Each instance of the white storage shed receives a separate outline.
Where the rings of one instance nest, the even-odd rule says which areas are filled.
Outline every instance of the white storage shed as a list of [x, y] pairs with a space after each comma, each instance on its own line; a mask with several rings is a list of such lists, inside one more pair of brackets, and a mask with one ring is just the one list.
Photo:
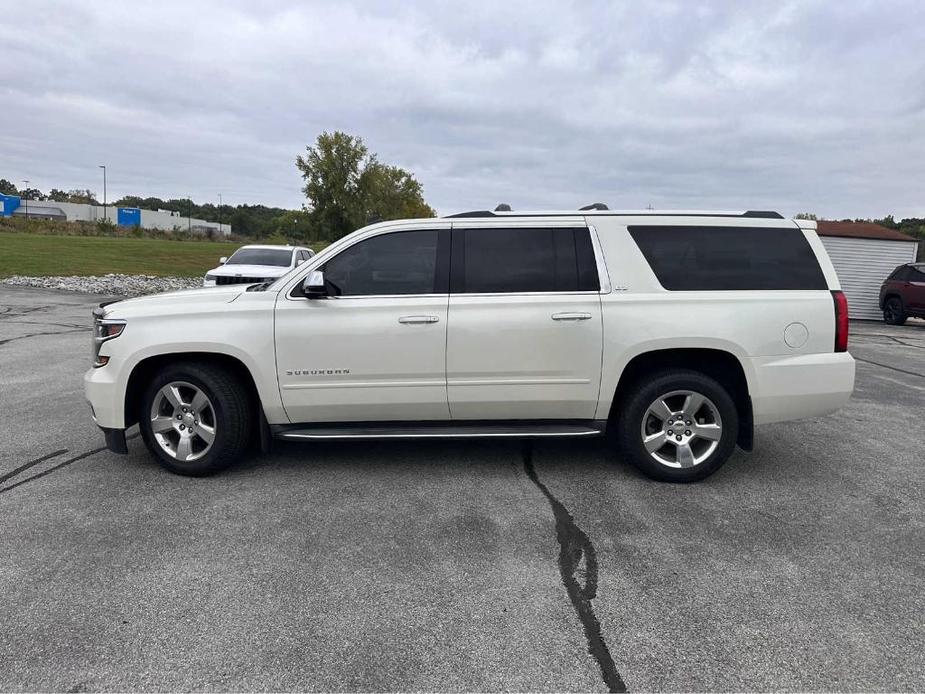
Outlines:
[[822, 221], [817, 222], [817, 232], [833, 264], [848, 302], [850, 318], [879, 320], [883, 317], [878, 303], [880, 286], [889, 274], [899, 265], [916, 261], [918, 243], [914, 237], [873, 223]]

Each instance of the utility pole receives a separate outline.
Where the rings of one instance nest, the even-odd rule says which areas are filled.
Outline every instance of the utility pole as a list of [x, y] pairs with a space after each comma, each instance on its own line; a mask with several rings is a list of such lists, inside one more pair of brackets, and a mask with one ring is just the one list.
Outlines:
[[107, 221], [107, 196], [106, 173], [106, 165], [98, 165], [103, 171], [103, 194], [104, 199], [103, 203], [104, 209], [104, 222]]
[[25, 187], [21, 194], [21, 199], [25, 204], [24, 211], [24, 215], [27, 220], [28, 218], [28, 200], [25, 194], [28, 192], [28, 186], [31, 181], [24, 179], [23, 182]]

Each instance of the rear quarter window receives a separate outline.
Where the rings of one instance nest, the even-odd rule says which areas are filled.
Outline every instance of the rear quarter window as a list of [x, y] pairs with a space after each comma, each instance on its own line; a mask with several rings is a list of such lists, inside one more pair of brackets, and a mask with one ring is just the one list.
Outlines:
[[720, 290], [826, 290], [827, 285], [815, 254], [799, 228], [751, 227], [671, 226], [628, 226], [629, 232], [663, 287], [675, 291]]

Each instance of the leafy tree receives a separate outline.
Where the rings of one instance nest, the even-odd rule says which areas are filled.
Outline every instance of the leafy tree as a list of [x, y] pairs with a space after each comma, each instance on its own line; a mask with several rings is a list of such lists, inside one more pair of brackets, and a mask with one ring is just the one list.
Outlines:
[[112, 203], [115, 207], [125, 207], [142, 208], [144, 207], [142, 198], [137, 196], [126, 196]]
[[435, 211], [424, 201], [421, 184], [409, 173], [401, 168], [382, 164], [374, 161], [364, 172], [361, 185], [364, 195], [364, 209], [367, 219], [371, 217], [380, 217], [384, 220], [393, 219], [435, 217]]
[[82, 204], [99, 204], [97, 200], [94, 192], [88, 189], [72, 189], [68, 191], [66, 203], [67, 202]]
[[308, 146], [304, 155], [297, 156], [296, 165], [305, 181], [303, 191], [309, 202], [307, 210], [316, 233], [328, 240], [335, 240], [366, 224], [370, 218], [393, 219], [405, 217], [430, 217], [435, 215], [434, 211], [423, 199], [421, 186], [410, 173], [400, 168], [380, 163], [375, 154], [370, 153], [362, 138], [337, 131], [319, 135], [314, 146]]
[[880, 219], [876, 219], [872, 221], [881, 226], [892, 229], [899, 229], [900, 225], [894, 219], [892, 214]]
[[19, 191], [19, 194], [22, 199], [33, 201], [41, 201], [46, 199], [43, 193], [39, 189], [33, 188], [26, 188]]
[[315, 233], [316, 229], [309, 212], [304, 210], [290, 210], [275, 218], [274, 223], [274, 234], [299, 243], [308, 243], [321, 240]]
[[364, 224], [360, 178], [370, 160], [368, 149], [360, 138], [337, 131], [331, 134], [324, 132], [317, 138], [315, 147], [306, 147], [306, 153], [296, 157], [296, 165], [305, 181], [303, 192], [309, 200], [312, 219], [322, 233], [335, 240]]
[[17, 195], [18, 191], [16, 185], [6, 179], [0, 179], [0, 194], [11, 195]]
[[69, 194], [62, 190], [56, 188], [52, 188], [48, 195], [48, 200], [56, 202], [67, 202], [69, 199]]
[[795, 215], [793, 219], [804, 220], [813, 220], [815, 221], [819, 219], [814, 213], [802, 212]]

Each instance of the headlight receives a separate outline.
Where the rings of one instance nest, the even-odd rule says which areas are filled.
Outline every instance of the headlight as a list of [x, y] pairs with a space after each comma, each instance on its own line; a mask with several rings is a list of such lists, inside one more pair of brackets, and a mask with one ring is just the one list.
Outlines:
[[205, 277], [205, 281], [216, 281], [216, 275], [206, 274]]
[[92, 352], [93, 366], [97, 368], [104, 366], [108, 363], [109, 357], [99, 355], [102, 344], [121, 335], [125, 328], [126, 324], [125, 320], [104, 319], [95, 315], [94, 320], [92, 344]]

